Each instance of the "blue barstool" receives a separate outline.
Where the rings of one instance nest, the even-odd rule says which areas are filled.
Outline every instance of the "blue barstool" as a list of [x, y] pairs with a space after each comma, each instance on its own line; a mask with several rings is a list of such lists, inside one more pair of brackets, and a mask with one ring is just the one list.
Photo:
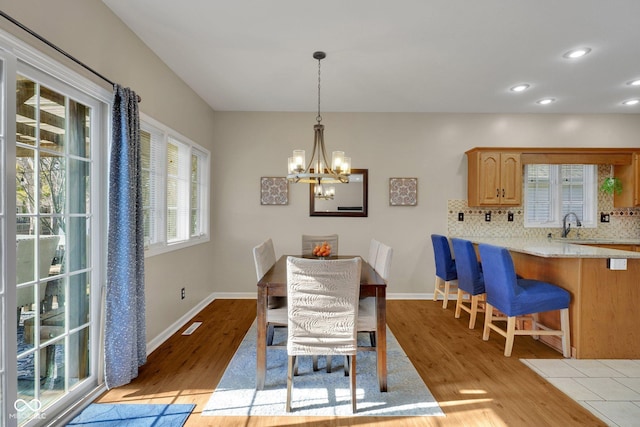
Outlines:
[[[474, 329], [480, 302], [484, 307], [485, 295], [485, 287], [483, 274], [480, 267], [473, 244], [467, 240], [452, 237], [451, 241], [455, 257], [458, 281], [457, 301], [456, 303], [455, 318], [459, 318], [462, 310], [470, 314], [469, 329]], [[466, 305], [463, 300], [464, 294], [469, 295], [469, 306]]]
[[450, 294], [457, 293], [457, 283], [451, 283], [457, 280], [457, 273], [455, 260], [452, 258], [448, 238], [442, 235], [432, 234], [431, 236], [434, 252], [436, 270], [434, 290], [433, 301], [437, 301], [438, 294], [443, 294], [443, 309], [446, 309], [448, 300]]
[[[485, 321], [483, 335], [483, 340], [488, 340], [490, 331], [494, 330], [506, 338], [504, 355], [508, 358], [511, 354], [515, 335], [530, 335], [535, 337], [542, 335], [553, 335], [561, 337], [564, 357], [571, 357], [570, 340], [569, 309], [570, 295], [567, 291], [555, 285], [538, 280], [517, 278], [512, 257], [507, 248], [484, 244], [480, 244], [479, 249], [485, 283], [486, 301]], [[537, 313], [555, 310], [560, 310], [561, 330], [554, 330], [538, 323]], [[532, 330], [516, 329], [516, 317], [526, 316], [531, 314]], [[507, 326], [504, 330], [493, 322], [498, 321], [507, 321]], [[494, 307], [504, 314], [504, 316], [493, 316]]]

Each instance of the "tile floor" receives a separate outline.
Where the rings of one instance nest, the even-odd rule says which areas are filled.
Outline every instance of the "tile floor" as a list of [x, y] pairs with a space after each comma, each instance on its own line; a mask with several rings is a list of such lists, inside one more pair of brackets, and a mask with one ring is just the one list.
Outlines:
[[640, 425], [640, 360], [587, 360], [565, 359], [521, 359], [521, 361], [562, 391], [612, 427], [631, 427]]

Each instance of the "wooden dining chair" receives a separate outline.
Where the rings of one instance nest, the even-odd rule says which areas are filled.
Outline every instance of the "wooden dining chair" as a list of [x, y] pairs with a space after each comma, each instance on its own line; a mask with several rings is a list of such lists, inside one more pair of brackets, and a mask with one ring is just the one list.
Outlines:
[[326, 241], [327, 243], [331, 245], [331, 256], [338, 256], [338, 234], [324, 235], [310, 235], [302, 234], [302, 256], [311, 256], [313, 249], [316, 245]]
[[[286, 327], [287, 323], [287, 304], [286, 297], [276, 297], [268, 296], [267, 322], [267, 345], [272, 345], [273, 341], [274, 331], [274, 326], [282, 327]], [[259, 281], [264, 275], [276, 262], [276, 257], [273, 243], [271, 237], [253, 248], [253, 253], [257, 279]]]
[[[569, 310], [570, 298], [569, 292], [553, 284], [538, 280], [517, 278], [512, 257], [506, 248], [480, 243], [479, 248], [485, 282], [486, 298], [486, 306], [483, 339], [488, 341], [491, 329], [495, 331], [506, 338], [504, 356], [511, 356], [515, 335], [530, 335], [535, 337], [542, 335], [553, 335], [561, 337], [564, 357], [571, 357], [570, 340]], [[537, 314], [542, 312], [560, 310], [560, 330], [551, 329], [539, 323]], [[531, 321], [531, 329], [516, 329], [516, 321], [525, 318]], [[501, 328], [496, 322], [507, 322], [506, 328]], [[494, 308], [498, 309], [502, 314], [497, 316], [492, 313]]]
[[286, 411], [291, 413], [293, 378], [297, 371], [297, 357], [307, 355], [338, 355], [345, 356], [345, 373], [347, 364], [349, 368], [352, 412], [356, 413], [356, 380], [357, 322], [361, 267], [361, 261], [359, 257], [337, 260], [321, 260], [287, 257], [288, 330], [287, 350], [288, 354]]

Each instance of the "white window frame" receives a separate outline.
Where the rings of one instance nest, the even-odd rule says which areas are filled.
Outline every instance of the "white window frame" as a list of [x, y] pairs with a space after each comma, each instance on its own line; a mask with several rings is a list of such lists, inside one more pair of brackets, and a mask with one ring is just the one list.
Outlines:
[[[562, 165], [549, 165], [550, 169], [550, 205], [548, 218], [540, 221], [533, 221], [528, 219], [527, 213], [533, 202], [529, 197], [530, 190], [527, 183], [528, 179], [528, 171], [529, 165], [525, 165], [524, 178], [524, 228], [549, 228], [562, 227], [563, 218], [562, 209], [562, 184], [560, 176], [560, 170]], [[580, 219], [582, 228], [597, 228], [596, 213], [598, 208], [597, 203], [597, 166], [593, 165], [581, 165], [585, 167], [584, 178], [583, 218]], [[576, 226], [575, 218], [572, 214], [567, 220], [567, 223], [574, 227]]]
[[[16, 272], [16, 245], [10, 244], [16, 236], [15, 175], [8, 173], [14, 168], [16, 144], [14, 136], [16, 132], [15, 122], [16, 112], [15, 98], [7, 94], [16, 92], [15, 80], [18, 73], [52, 87], [61, 82], [65, 87], [65, 94], [83, 103], [97, 101], [98, 105], [92, 105], [91, 156], [93, 160], [91, 179], [92, 230], [91, 249], [91, 269], [87, 272], [91, 278], [91, 309], [90, 361], [90, 375], [80, 383], [68, 389], [49, 406], [43, 408], [36, 419], [51, 419], [69, 404], [78, 400], [78, 396], [96, 396], [103, 391], [103, 376], [101, 366], [100, 327], [102, 323], [100, 307], [100, 290], [105, 282], [105, 267], [106, 253], [103, 246], [106, 241], [106, 205], [99, 195], [107, 193], [107, 148], [110, 137], [110, 116], [112, 92], [84, 77], [5, 31], [0, 30], [0, 59], [5, 62], [2, 69], [5, 92], [0, 100], [1, 110], [5, 120], [3, 131], [5, 145], [1, 148], [0, 161], [4, 162], [6, 175], [2, 181], [3, 188], [0, 197], [4, 197], [2, 231], [4, 250], [4, 264], [0, 272], [4, 286], [4, 303], [0, 300], [0, 307], [16, 307], [16, 288], [5, 284], [15, 282]], [[4, 406], [0, 411], [5, 418], [15, 418], [15, 398], [17, 394], [16, 343], [16, 318], [14, 310], [3, 310], [1, 339], [3, 351], [5, 380], [0, 389]], [[38, 421], [34, 419], [24, 425], [31, 425]], [[6, 140], [7, 135], [13, 136]]]
[[[153, 256], [210, 241], [209, 230], [209, 200], [210, 152], [193, 141], [145, 114], [140, 112], [140, 129], [151, 133], [157, 137], [151, 140], [152, 148], [151, 165], [150, 176], [153, 181], [150, 185], [150, 189], [155, 189], [154, 198], [150, 198], [153, 204], [152, 209], [154, 222], [151, 227], [149, 241], [145, 241], [145, 257]], [[167, 156], [167, 149], [169, 144], [176, 144], [180, 150], [179, 187], [177, 238], [169, 239], [167, 233], [168, 210], [167, 203], [167, 183], [168, 179]], [[200, 180], [198, 188], [200, 226], [198, 232], [192, 234], [190, 225], [191, 211], [191, 161], [192, 155], [197, 155], [201, 160]]]

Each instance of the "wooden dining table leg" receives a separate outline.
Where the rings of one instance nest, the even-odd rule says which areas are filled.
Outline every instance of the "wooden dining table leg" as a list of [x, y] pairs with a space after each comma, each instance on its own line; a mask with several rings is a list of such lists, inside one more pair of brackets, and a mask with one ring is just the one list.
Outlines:
[[264, 388], [266, 373], [266, 357], [267, 313], [267, 289], [259, 286], [257, 296], [257, 323], [256, 364], [256, 389], [260, 390]]
[[386, 328], [386, 291], [385, 287], [376, 287], [376, 316], [377, 324], [376, 329], [377, 341], [376, 345], [377, 357], [377, 374], [381, 393], [387, 391], [387, 351]]

